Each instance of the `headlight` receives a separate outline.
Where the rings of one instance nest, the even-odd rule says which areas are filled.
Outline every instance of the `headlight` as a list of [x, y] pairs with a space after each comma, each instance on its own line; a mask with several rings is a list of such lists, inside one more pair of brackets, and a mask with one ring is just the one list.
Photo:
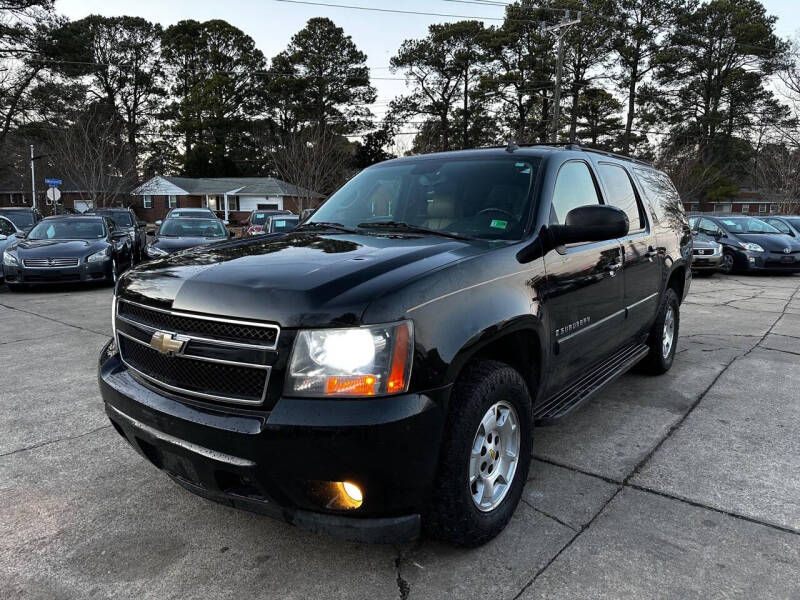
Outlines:
[[135, 240], [136, 236], [136, 232], [134, 231], [129, 231], [128, 234], [131, 240]]
[[746, 242], [739, 242], [739, 245], [746, 250], [757, 252], [764, 252], [764, 249], [759, 245], [754, 243]]
[[18, 266], [18, 262], [17, 257], [11, 254], [9, 250], [5, 250], [3, 254], [3, 264], [7, 266]]
[[723, 250], [723, 248], [722, 244], [718, 243], [715, 246], [713, 255], [721, 255]]
[[408, 388], [412, 360], [413, 340], [413, 330], [411, 321], [404, 321], [399, 323], [355, 328], [299, 331], [295, 341], [285, 385], [285, 394], [291, 396], [366, 396], [393, 394], [405, 392]]
[[109, 248], [106, 248], [90, 255], [86, 258], [86, 262], [89, 263], [100, 262], [108, 259], [109, 255]]
[[168, 253], [161, 249], [150, 245], [146, 247], [146, 254], [151, 257], [155, 258], [156, 257], [166, 256]]

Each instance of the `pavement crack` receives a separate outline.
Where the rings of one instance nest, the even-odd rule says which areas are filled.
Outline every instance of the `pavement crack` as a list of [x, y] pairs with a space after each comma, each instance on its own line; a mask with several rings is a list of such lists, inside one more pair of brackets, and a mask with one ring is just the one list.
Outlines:
[[410, 594], [411, 588], [409, 583], [402, 577], [402, 570], [403, 554], [401, 549], [397, 549], [397, 555], [395, 559], [396, 579], [400, 600], [407, 600]]
[[619, 486], [614, 493], [599, 509], [590, 520], [577, 531], [571, 528], [575, 533], [559, 551], [554, 555], [536, 572], [531, 580], [521, 589], [519, 593], [514, 596], [514, 600], [518, 600], [551, 565], [565, 552], [569, 549], [572, 545], [586, 530], [590, 528], [597, 518], [616, 497], [623, 488], [623, 486]]
[[0, 303], [0, 307], [2, 307], [44, 319], [83, 331], [92, 333], [106, 337], [111, 337], [107, 332], [99, 332], [94, 330], [69, 323], [44, 315], [43, 315], [16, 307]]
[[77, 439], [86, 437], [104, 429], [111, 427], [111, 424], [107, 424], [93, 429], [89, 431], [79, 434], [70, 436], [66, 436], [56, 439], [46, 441], [29, 446], [10, 451], [6, 453], [0, 454], [0, 458], [11, 456], [20, 453], [40, 448], [49, 445], [64, 441]]
[[737, 513], [711, 506], [685, 498], [636, 484], [627, 484], [626, 486], [639, 491], [652, 494], [673, 500], [692, 506], [708, 510], [733, 518], [756, 524], [777, 530], [782, 532], [800, 536], [800, 531], [790, 528], [775, 524]]
[[524, 497], [522, 500], [523, 503], [533, 510], [554, 521], [574, 531], [579, 531], [579, 529], [565, 522], [559, 518], [544, 511], [538, 508], [526, 499]]

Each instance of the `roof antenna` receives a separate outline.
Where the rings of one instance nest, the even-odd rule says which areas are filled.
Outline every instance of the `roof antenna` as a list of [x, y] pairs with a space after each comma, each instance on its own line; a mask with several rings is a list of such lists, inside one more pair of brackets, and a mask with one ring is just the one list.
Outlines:
[[520, 148], [519, 147], [514, 139], [510, 139], [508, 142], [507, 147], [505, 148], [505, 152], [512, 153]]

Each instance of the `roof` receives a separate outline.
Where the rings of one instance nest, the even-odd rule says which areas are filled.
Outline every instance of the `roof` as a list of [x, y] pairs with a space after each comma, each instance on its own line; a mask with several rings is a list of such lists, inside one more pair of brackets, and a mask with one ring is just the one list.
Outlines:
[[278, 196], [323, 198], [323, 195], [272, 177], [207, 178], [196, 178], [169, 176], [157, 176], [137, 187], [132, 193], [138, 195], [158, 193], [168, 193], [179, 195], [233, 194], [238, 195]]

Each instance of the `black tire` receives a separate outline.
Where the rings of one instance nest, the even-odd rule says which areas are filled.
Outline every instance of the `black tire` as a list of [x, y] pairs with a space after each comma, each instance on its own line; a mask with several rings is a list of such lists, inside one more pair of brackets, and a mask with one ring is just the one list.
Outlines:
[[[671, 288], [667, 288], [664, 293], [658, 315], [653, 325], [647, 341], [650, 351], [648, 356], [641, 362], [642, 371], [655, 375], [666, 373], [672, 366], [674, 359], [679, 335], [680, 315], [680, 308], [677, 293]], [[674, 317], [673, 339], [668, 353], [664, 353], [665, 323], [670, 308], [672, 309]]]
[[723, 255], [723, 261], [720, 268], [721, 273], [730, 274], [735, 270], [735, 256], [729, 252], [725, 252]]
[[[486, 543], [500, 533], [510, 520], [520, 500], [529, 469], [532, 438], [531, 397], [525, 381], [517, 371], [502, 362], [480, 360], [469, 365], [456, 383], [450, 401], [450, 408], [441, 449], [439, 468], [429, 513], [425, 515], [425, 527], [435, 537], [459, 546], [474, 547]], [[470, 491], [469, 468], [471, 449], [483, 417], [500, 400], [512, 405], [517, 414], [520, 430], [520, 445], [516, 470], [506, 493], [497, 506], [487, 512], [480, 511], [473, 501]]]

